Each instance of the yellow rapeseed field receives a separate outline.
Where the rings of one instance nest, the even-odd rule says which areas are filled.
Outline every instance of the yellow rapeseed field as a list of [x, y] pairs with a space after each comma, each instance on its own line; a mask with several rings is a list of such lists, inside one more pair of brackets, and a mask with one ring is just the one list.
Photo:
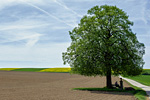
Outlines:
[[39, 72], [68, 72], [72, 69], [70, 68], [47, 68], [49, 69], [44, 69]]
[[10, 71], [18, 69], [21, 69], [19, 68], [0, 68], [0, 70], [6, 71]]

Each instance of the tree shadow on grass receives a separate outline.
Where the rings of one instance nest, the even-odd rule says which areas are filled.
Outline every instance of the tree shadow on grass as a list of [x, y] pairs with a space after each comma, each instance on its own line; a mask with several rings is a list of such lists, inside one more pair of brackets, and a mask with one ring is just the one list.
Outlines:
[[109, 89], [105, 87], [103, 88], [76, 88], [72, 89], [75, 90], [88, 91], [92, 93], [103, 94], [107, 94], [120, 95], [137, 95], [135, 94], [146, 96], [145, 93], [145, 91], [138, 89], [134, 90], [136, 89], [128, 90], [125, 89], [121, 90], [117, 88], [111, 89]]
[[119, 95], [134, 95], [132, 93], [124, 92], [118, 92], [114, 91], [116, 92], [108, 91], [90, 91], [91, 93], [102, 94], [106, 94]]

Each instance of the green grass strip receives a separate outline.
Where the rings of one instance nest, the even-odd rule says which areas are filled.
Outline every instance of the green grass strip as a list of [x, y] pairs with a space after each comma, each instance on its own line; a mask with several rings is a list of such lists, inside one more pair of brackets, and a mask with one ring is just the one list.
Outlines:
[[105, 87], [103, 88], [73, 88], [73, 90], [77, 90], [88, 91], [101, 91], [114, 92], [127, 92], [132, 94], [139, 100], [146, 100], [146, 96], [147, 96], [145, 91], [139, 88], [132, 85], [131, 85], [135, 90], [130, 91], [132, 90], [129, 91], [129, 90], [122, 89], [124, 90], [116, 89], [110, 89]]
[[126, 90], [114, 89], [110, 89], [105, 87], [103, 88], [73, 88], [73, 90], [80, 90], [93, 91], [108, 91], [111, 92], [109, 91], [116, 92], [126, 92]]

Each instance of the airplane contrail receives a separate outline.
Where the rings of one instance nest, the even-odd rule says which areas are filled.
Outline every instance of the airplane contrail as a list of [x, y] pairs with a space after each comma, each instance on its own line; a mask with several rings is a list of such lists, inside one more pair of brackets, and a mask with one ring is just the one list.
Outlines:
[[69, 8], [65, 5], [61, 3], [56, 0], [53, 1], [55, 2], [66, 9], [71, 11], [73, 13], [79, 17], [83, 17], [82, 16], [78, 14], [78, 13], [73, 10]]
[[51, 17], [67, 25], [71, 27], [75, 27], [74, 26], [68, 23], [67, 23], [64, 21], [51, 14], [43, 9], [37, 6], [30, 3], [26, 2], [22, 0], [22, 2], [24, 2], [29, 5], [37, 9]]

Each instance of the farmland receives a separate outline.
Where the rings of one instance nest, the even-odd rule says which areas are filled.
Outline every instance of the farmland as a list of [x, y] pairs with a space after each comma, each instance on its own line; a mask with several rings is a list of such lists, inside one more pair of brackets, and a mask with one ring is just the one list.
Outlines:
[[[1, 83], [0, 88], [0, 92], [1, 100], [113, 100], [115, 97], [115, 100], [136, 100], [136, 99], [132, 93], [122, 92], [118, 92], [98, 91], [88, 91], [72, 90], [72, 88], [76, 88], [87, 87], [94, 88], [96, 87], [101, 88], [105, 87], [106, 83], [106, 78], [104, 77], [87, 77], [79, 75], [72, 75], [68, 73], [54, 73], [30, 72], [24, 71], [26, 72], [16, 71], [0, 71], [0, 81]], [[119, 77], [112, 77], [112, 82], [115, 83], [115, 81], [119, 81]], [[127, 87], [131, 86], [128, 83], [124, 82], [124, 86]]]
[[70, 72], [71, 68], [0, 68], [0, 70], [7, 71], [19, 71], [32, 72], [59, 72], [62, 73], [60, 72], [65, 73], [63, 72], [67, 73]]
[[[74, 80], [74, 75], [67, 74], [70, 72], [71, 68], [0, 68], [1, 73], [0, 74], [6, 73], [8, 71], [9, 73], [7, 73], [8, 75], [4, 76], [2, 74], [0, 78], [3, 79], [3, 77], [6, 78], [9, 76], [10, 73], [10, 79], [10, 83], [13, 82], [13, 78], [13, 76], [11, 80], [11, 72], [12, 73], [13, 73], [12, 75], [17, 75], [15, 76], [14, 77], [14, 78], [16, 77], [20, 78], [21, 77], [23, 78], [21, 82], [20, 80], [22, 79], [18, 79], [18, 83], [16, 83], [16, 84], [20, 83], [24, 81], [26, 81], [27, 84], [29, 80], [30, 81], [32, 82], [32, 81], [28, 79], [33, 77], [33, 79], [35, 84], [40, 84], [35, 78], [36, 74], [43, 75], [47, 75], [46, 76], [48, 79], [47, 74], [49, 77], [49, 78], [53, 77], [57, 77], [58, 74], [59, 78], [62, 74], [62, 76], [65, 75], [70, 75], [66, 77], [70, 78], [68, 79], [76, 82], [73, 82], [76, 84], [77, 80]], [[140, 82], [146, 85], [149, 85], [149, 82], [146, 80], [150, 80], [150, 75], [143, 75], [145, 74], [149, 74], [150, 70], [146, 69], [141, 73], [144, 74], [139, 76], [133, 77], [127, 77], [129, 78]], [[80, 88], [82, 86], [82, 87], [91, 87], [90, 84], [92, 85], [92, 84], [96, 84], [98, 85], [93, 85], [95, 89], [95, 87], [104, 87], [106, 83], [104, 82], [106, 81], [105, 78], [101, 78], [103, 79], [99, 82], [98, 83], [94, 83], [98, 81], [94, 79], [95, 81], [93, 82], [89, 80], [88, 85], [89, 83], [89, 86], [83, 85], [83, 86], [80, 84], [81, 85], [72, 87], [73, 88]], [[145, 92], [140, 90], [140, 89], [133, 86], [136, 90], [135, 91], [136, 94], [132, 93], [133, 94], [138, 98], [142, 98], [143, 99], [138, 99], [140, 100], [144, 100], [143, 98], [145, 98]], [[45, 76], [43, 78], [39, 76], [37, 76], [37, 79], [42, 80], [43, 80]], [[82, 80], [79, 79], [79, 81], [82, 81], [84, 84], [84, 80], [85, 82], [87, 82], [86, 78], [85, 80], [84, 79]], [[69, 80], [68, 83], [64, 83], [66, 84], [73, 85], [73, 84], [72, 82], [71, 84]], [[124, 86], [128, 86], [128, 87], [130, 86], [126, 83], [125, 82]], [[32, 77], [27, 75], [28, 74], [32, 74]], [[31, 73], [33, 72], [41, 72], [39, 73]], [[113, 80], [116, 79], [116, 78], [113, 77]], [[117, 77], [117, 81], [119, 81], [119, 78], [118, 79]], [[68, 87], [64, 87], [67, 85], [63, 86], [63, 87], [67, 88]], [[25, 75], [26, 76], [21, 76], [21, 75]], [[69, 90], [70, 88], [71, 90], [71, 86], [68, 86], [70, 87]], [[63, 77], [61, 77], [62, 79], [63, 81]], [[6, 81], [0, 80], [4, 82]], [[7, 82], [8, 80], [9, 82], [8, 78], [9, 79], [8, 77]], [[103, 86], [100, 85], [103, 84]], [[133, 97], [131, 100], [133, 99], [134, 100]], [[125, 94], [127, 93], [122, 93]], [[41, 84], [43, 84], [42, 82]], [[43, 74], [42, 73], [43, 71]]]
[[[5, 71], [21, 71], [25, 72], [23, 71], [28, 72], [44, 72], [59, 73], [69, 73], [71, 69], [72, 68], [0, 68], [0, 70]], [[150, 69], [144, 69], [141, 75], [132, 77], [128, 76], [125, 77], [136, 81], [148, 86], [150, 86], [150, 81], [147, 80], [150, 80]]]

